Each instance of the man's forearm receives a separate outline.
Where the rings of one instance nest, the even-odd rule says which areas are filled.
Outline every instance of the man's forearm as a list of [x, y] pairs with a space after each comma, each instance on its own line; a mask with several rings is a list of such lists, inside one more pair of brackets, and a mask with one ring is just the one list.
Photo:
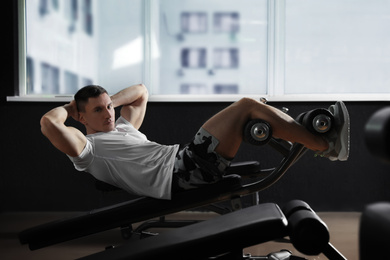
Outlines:
[[44, 115], [42, 117], [40, 121], [41, 129], [42, 133], [46, 136], [49, 136], [50, 133], [55, 126], [56, 125], [64, 124], [68, 117], [68, 112], [65, 107], [57, 107], [49, 111]]
[[52, 121], [60, 122], [64, 123], [67, 119], [69, 116], [69, 114], [67, 108], [64, 106], [59, 106], [61, 107], [57, 107], [47, 112], [42, 118], [42, 119], [46, 119]]
[[73, 117], [76, 121], [78, 118], [78, 113], [73, 100], [72, 102], [63, 106], [57, 107], [49, 111], [42, 117], [40, 123], [41, 123], [42, 131], [48, 123], [49, 124], [56, 123], [60, 123], [64, 124], [66, 120], [70, 117]]
[[120, 91], [111, 97], [114, 107], [130, 105], [136, 105], [136, 103], [146, 102], [148, 98], [148, 92], [144, 84], [137, 84], [139, 85], [134, 85]]
[[78, 114], [76, 106], [74, 101], [71, 102], [63, 106], [57, 107], [51, 110], [42, 116], [40, 123], [41, 123], [41, 131], [50, 141], [56, 148], [70, 156], [74, 157], [79, 155], [84, 148], [86, 143], [86, 139], [83, 133], [77, 129], [73, 127], [66, 127], [65, 122], [70, 116], [78, 120]]

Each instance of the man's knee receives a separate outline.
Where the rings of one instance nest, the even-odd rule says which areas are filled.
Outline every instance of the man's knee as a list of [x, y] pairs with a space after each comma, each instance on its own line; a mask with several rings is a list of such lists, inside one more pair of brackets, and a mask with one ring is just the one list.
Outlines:
[[246, 111], [250, 111], [253, 107], [254, 108], [259, 105], [259, 102], [251, 98], [245, 97], [244, 97], [237, 101], [237, 105], [241, 107]]

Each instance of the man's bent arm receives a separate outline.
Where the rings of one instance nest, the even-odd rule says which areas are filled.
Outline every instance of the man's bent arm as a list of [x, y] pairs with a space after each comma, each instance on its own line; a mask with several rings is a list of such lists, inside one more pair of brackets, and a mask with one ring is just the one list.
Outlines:
[[65, 123], [68, 117], [78, 118], [78, 114], [76, 106], [74, 101], [64, 106], [58, 107], [51, 110], [44, 115], [41, 119], [41, 129], [42, 133], [46, 136], [55, 147], [66, 154], [73, 157], [77, 156], [81, 153], [84, 148], [86, 144], [86, 138], [82, 132], [75, 128], [66, 126]]
[[121, 112], [121, 116], [122, 116], [127, 120], [138, 130], [142, 124], [145, 115], [148, 98], [148, 93], [147, 89], [144, 84], [135, 85], [124, 89], [111, 97], [114, 107], [122, 106]]

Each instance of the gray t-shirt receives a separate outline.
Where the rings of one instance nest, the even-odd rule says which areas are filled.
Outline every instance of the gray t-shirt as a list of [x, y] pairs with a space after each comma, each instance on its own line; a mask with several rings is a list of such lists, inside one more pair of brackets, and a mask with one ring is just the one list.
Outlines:
[[172, 176], [176, 154], [180, 145], [163, 145], [147, 140], [147, 137], [136, 129], [126, 120], [121, 116], [116, 122], [116, 126], [115, 130], [105, 133], [101, 132], [85, 136], [87, 139], [87, 144], [80, 155], [76, 157], [69, 157], [78, 171], [85, 171], [91, 174], [97, 179], [115, 186], [134, 194], [162, 199], [171, 199], [171, 194]]

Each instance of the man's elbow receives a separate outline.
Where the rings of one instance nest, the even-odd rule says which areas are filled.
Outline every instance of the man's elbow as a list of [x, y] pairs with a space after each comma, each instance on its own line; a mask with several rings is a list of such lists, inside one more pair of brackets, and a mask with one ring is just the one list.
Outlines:
[[45, 135], [47, 127], [48, 121], [47, 117], [44, 114], [40, 120], [41, 131], [43, 135], [44, 134]]
[[146, 99], [148, 99], [149, 95], [149, 93], [147, 87], [142, 83], [141, 82], [140, 86], [142, 93], [143, 97]]
[[50, 131], [51, 127], [53, 124], [53, 123], [48, 116], [44, 115], [44, 117], [43, 115], [40, 121], [41, 131], [43, 135], [47, 136]]

